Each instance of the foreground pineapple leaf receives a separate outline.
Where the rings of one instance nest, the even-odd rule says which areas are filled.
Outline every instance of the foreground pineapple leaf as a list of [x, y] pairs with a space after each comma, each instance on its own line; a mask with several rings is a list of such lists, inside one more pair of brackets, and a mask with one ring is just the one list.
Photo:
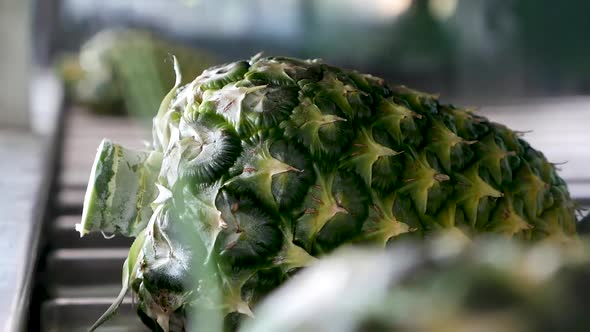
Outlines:
[[144, 230], [138, 234], [131, 247], [128, 256], [123, 265], [122, 274], [122, 286], [120, 292], [116, 298], [115, 301], [99, 319], [93, 324], [89, 330], [91, 332], [95, 330], [116, 314], [116, 311], [123, 301], [126, 294], [127, 294], [131, 284], [136, 278], [143, 256], [142, 248], [145, 242], [146, 231]]
[[131, 286], [138, 299], [138, 314], [151, 329], [175, 332], [191, 329], [191, 317], [225, 316], [224, 328], [234, 331], [243, 319], [256, 313], [255, 304], [297, 271], [337, 248], [350, 243], [388, 246], [404, 238], [424, 238], [443, 229], [469, 239], [485, 233], [499, 233], [508, 238], [565, 243], [576, 241], [575, 211], [565, 183], [545, 157], [507, 128], [453, 105], [441, 105], [435, 96], [402, 87], [390, 87], [379, 78], [330, 66], [319, 61], [257, 55], [249, 61], [240, 61], [208, 69], [190, 83], [182, 87], [179, 66], [175, 61], [177, 80], [153, 118], [153, 151], [134, 152], [106, 142], [101, 146], [91, 175], [80, 232], [100, 231], [133, 237], [146, 228], [139, 271]]
[[566, 248], [547, 243], [529, 245], [497, 237], [489, 237], [471, 242], [450, 233], [432, 237], [427, 245], [413, 241], [399, 243], [386, 250], [351, 248], [342, 248], [296, 276], [264, 300], [258, 307], [256, 320], [246, 321], [239, 332], [306, 331], [339, 332], [372, 332], [389, 331], [393, 332], [488, 331], [522, 332], [555, 331], [586, 331], [590, 329], [587, 307], [590, 303], [588, 281], [590, 274], [590, 255], [586, 246], [575, 246]]

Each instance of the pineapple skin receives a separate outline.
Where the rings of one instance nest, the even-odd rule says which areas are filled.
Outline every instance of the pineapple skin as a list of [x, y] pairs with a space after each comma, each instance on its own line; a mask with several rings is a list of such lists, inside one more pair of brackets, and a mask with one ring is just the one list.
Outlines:
[[344, 244], [369, 244], [384, 247], [401, 239], [422, 238], [442, 230], [453, 230], [468, 238], [484, 233], [498, 233], [510, 238], [532, 241], [570, 242], [576, 238], [575, 210], [566, 185], [542, 153], [534, 149], [516, 132], [465, 109], [439, 103], [437, 97], [401, 86], [391, 87], [380, 78], [334, 67], [317, 60], [256, 56], [250, 59], [207, 69], [191, 83], [180, 86], [180, 79], [163, 101], [153, 121], [153, 149], [163, 160], [156, 184], [159, 193], [151, 205], [153, 214], [150, 220], [140, 220], [146, 225], [141, 264], [130, 285], [139, 300], [138, 311], [144, 322], [154, 330], [183, 331], [194, 308], [220, 309], [227, 329], [235, 328], [243, 317], [251, 316], [254, 305], [296, 271]]

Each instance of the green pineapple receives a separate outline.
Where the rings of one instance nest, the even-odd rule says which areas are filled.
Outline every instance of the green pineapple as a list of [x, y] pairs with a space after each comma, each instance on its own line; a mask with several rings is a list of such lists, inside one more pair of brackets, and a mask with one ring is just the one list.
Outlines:
[[[180, 78], [162, 102], [153, 122], [153, 148], [146, 151], [131, 151], [106, 140], [100, 145], [87, 192], [82, 222], [78, 227], [81, 235], [98, 230], [137, 238], [124, 268], [123, 287], [119, 301], [130, 287], [139, 299], [139, 315], [153, 330], [182, 331], [193, 312], [215, 311], [226, 318], [226, 326], [236, 325], [243, 316], [252, 316], [253, 305], [297, 270], [344, 244], [353, 243], [384, 246], [405, 238], [422, 238], [437, 231], [452, 229], [469, 239], [480, 233], [499, 233], [511, 238], [565, 242], [575, 239], [576, 225], [574, 206], [565, 183], [542, 154], [528, 145], [517, 133], [464, 109], [439, 103], [437, 97], [402, 87], [391, 87], [377, 77], [332, 67], [318, 60], [256, 56], [248, 61], [240, 61], [208, 69], [190, 83], [181, 87]], [[113, 313], [118, 300], [98, 323]]]
[[399, 243], [386, 250], [348, 248], [339, 250], [298, 275], [265, 299], [258, 307], [256, 319], [245, 322], [239, 332], [304, 331], [341, 332], [408, 332], [412, 331], [431, 332], [460, 332], [464, 331], [507, 332], [590, 331], [590, 319], [585, 311], [589, 303], [590, 289], [587, 284], [590, 273], [590, 255], [581, 247], [564, 249], [548, 243], [531, 245], [499, 238], [478, 239], [473, 243], [457, 240], [452, 234], [431, 239], [426, 247], [415, 242]]
[[79, 54], [63, 56], [57, 66], [65, 84], [67, 93], [74, 102], [86, 106], [95, 113], [104, 114], [119, 114], [126, 112], [149, 119], [175, 81], [174, 72], [170, 70], [173, 61], [172, 54], [185, 64], [182, 73], [184, 77], [192, 79], [214, 63], [213, 56], [202, 51], [190, 48], [171, 42], [145, 31], [128, 29], [111, 29], [101, 31], [83, 44]]

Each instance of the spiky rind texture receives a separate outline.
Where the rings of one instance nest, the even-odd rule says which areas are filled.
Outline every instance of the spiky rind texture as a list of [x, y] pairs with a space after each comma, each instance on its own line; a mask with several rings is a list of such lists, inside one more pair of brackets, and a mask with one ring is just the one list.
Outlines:
[[[215, 303], [233, 320], [239, 314], [250, 315], [253, 304], [297, 268], [345, 243], [371, 243], [384, 246], [401, 237], [421, 237], [436, 230], [454, 228], [469, 236], [479, 233], [496, 232], [511, 237], [530, 240], [553, 239], [564, 242], [575, 236], [574, 208], [565, 183], [542, 154], [531, 147], [514, 131], [458, 107], [440, 104], [436, 97], [403, 87], [390, 87], [379, 78], [330, 66], [320, 61], [258, 56], [248, 61], [241, 61], [207, 70], [188, 85], [175, 87], [165, 99], [154, 121], [154, 149], [165, 154], [158, 182], [161, 195], [153, 205], [161, 207], [147, 231], [154, 244], [147, 248], [139, 277], [134, 288], [140, 299], [142, 317], [149, 317], [163, 326], [192, 306]], [[208, 297], [202, 288], [196, 289], [189, 276], [196, 263], [190, 259], [198, 253], [212, 270], [220, 284], [221, 299], [217, 302]]]

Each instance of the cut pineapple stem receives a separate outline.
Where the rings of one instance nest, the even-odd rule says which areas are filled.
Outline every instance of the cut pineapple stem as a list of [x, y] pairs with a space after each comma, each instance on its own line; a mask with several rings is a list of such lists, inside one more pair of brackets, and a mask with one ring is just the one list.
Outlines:
[[153, 151], [138, 151], [125, 148], [108, 140], [104, 139], [99, 146], [91, 172], [85, 197], [81, 223], [76, 225], [76, 230], [83, 236], [88, 233], [98, 231], [109, 234], [120, 234], [126, 236], [136, 236], [146, 225], [152, 213], [150, 205], [157, 193], [155, 184], [160, 170], [162, 159], [161, 153]]

